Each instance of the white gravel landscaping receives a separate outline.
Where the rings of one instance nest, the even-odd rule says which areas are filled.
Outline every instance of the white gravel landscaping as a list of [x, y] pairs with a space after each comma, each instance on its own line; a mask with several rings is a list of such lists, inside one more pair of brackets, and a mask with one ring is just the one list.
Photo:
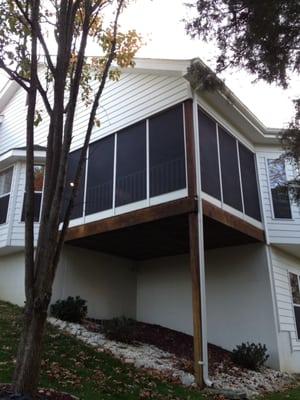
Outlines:
[[[174, 355], [161, 350], [155, 346], [142, 343], [135, 345], [126, 344], [109, 340], [102, 334], [95, 332], [88, 331], [85, 327], [79, 324], [66, 322], [51, 317], [47, 320], [52, 325], [73, 335], [85, 343], [90, 345], [96, 348], [100, 351], [109, 351], [117, 358], [128, 364], [132, 364], [136, 367], [150, 370], [154, 370], [169, 378], [179, 381], [186, 386], [191, 386], [195, 385], [195, 380], [193, 375], [179, 368], [180, 360]], [[293, 375], [281, 372], [268, 368], [264, 368], [259, 372], [244, 369], [234, 366], [229, 368], [225, 363], [220, 363], [214, 366], [214, 373], [211, 379], [215, 389], [243, 392], [248, 398], [253, 397], [266, 392], [271, 392], [278, 391], [291, 384], [294, 380]]]

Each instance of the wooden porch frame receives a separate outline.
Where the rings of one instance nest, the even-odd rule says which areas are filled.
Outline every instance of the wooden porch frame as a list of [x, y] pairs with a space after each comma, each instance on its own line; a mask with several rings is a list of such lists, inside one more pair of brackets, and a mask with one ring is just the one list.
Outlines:
[[69, 228], [66, 237], [66, 241], [69, 241], [99, 234], [136, 225], [150, 222], [174, 216], [191, 213], [197, 211], [197, 203], [195, 199], [187, 198], [181, 199], [157, 205], [119, 215], [77, 226]]
[[265, 234], [264, 230], [258, 228], [246, 221], [226, 211], [225, 211], [218, 207], [205, 200], [202, 200], [202, 205], [203, 215], [204, 215], [227, 226], [236, 230], [261, 242], [265, 242]]
[[[200, 284], [200, 259], [199, 240], [198, 211], [189, 214], [189, 234], [190, 256], [190, 266], [192, 285], [192, 304], [193, 322], [194, 356], [194, 369], [195, 379], [200, 388], [204, 388], [203, 359], [203, 338], [201, 289]], [[188, 196], [195, 199], [198, 204], [197, 193], [196, 160], [194, 126], [194, 118], [193, 101], [190, 99], [184, 102], [186, 143], [187, 171], [187, 177], [188, 181], [187, 185], [188, 189]]]

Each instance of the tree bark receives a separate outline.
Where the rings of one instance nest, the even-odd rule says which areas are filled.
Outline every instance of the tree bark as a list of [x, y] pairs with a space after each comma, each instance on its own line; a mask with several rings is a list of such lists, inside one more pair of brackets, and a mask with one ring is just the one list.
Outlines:
[[14, 379], [14, 391], [18, 394], [22, 394], [34, 397], [38, 384], [41, 361], [42, 349], [42, 341], [47, 315], [47, 307], [45, 301], [41, 308], [36, 308], [32, 306], [26, 306], [24, 318], [24, 328], [21, 339], [19, 350], [19, 354], [17, 358], [17, 364], [16, 368], [17, 374]]

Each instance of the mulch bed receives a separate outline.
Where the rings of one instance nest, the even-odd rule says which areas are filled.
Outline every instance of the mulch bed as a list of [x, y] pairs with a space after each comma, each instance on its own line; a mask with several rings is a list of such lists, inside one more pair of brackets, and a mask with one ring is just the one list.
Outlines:
[[[156, 346], [157, 347], [162, 350], [173, 354], [180, 359], [186, 360], [182, 366], [184, 370], [193, 370], [193, 337], [190, 335], [157, 325], [139, 322], [135, 322], [135, 330], [133, 335], [135, 341]], [[213, 372], [215, 366], [221, 362], [231, 364], [231, 352], [209, 343], [208, 348], [209, 364], [210, 372]], [[86, 321], [85, 326], [88, 330], [101, 332], [101, 327], [102, 321], [100, 320], [91, 319]]]
[[[51, 389], [39, 389], [38, 394], [36, 398], [36, 400], [74, 400], [77, 398], [68, 394], [62, 393], [57, 392]], [[0, 400], [30, 400], [32, 399], [26, 396], [18, 396], [13, 394], [12, 389], [10, 385], [6, 385], [0, 384]]]

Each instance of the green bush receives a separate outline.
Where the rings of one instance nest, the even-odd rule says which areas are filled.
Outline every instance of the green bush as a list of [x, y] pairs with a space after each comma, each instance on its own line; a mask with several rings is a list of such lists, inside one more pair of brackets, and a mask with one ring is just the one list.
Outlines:
[[232, 361], [238, 365], [245, 368], [257, 371], [265, 364], [269, 357], [267, 353], [267, 349], [265, 344], [263, 345], [260, 343], [256, 344], [247, 342], [248, 343], [243, 343], [235, 348], [232, 353]]
[[69, 297], [65, 300], [58, 300], [55, 304], [51, 305], [50, 310], [51, 315], [56, 318], [66, 321], [76, 323], [81, 323], [84, 318], [86, 317], [87, 313], [87, 309], [86, 300], [81, 299], [79, 296], [73, 297]]
[[116, 318], [109, 320], [103, 321], [102, 329], [104, 334], [108, 339], [121, 342], [130, 344], [134, 342], [135, 338], [134, 335], [136, 323], [135, 320], [124, 317]]

